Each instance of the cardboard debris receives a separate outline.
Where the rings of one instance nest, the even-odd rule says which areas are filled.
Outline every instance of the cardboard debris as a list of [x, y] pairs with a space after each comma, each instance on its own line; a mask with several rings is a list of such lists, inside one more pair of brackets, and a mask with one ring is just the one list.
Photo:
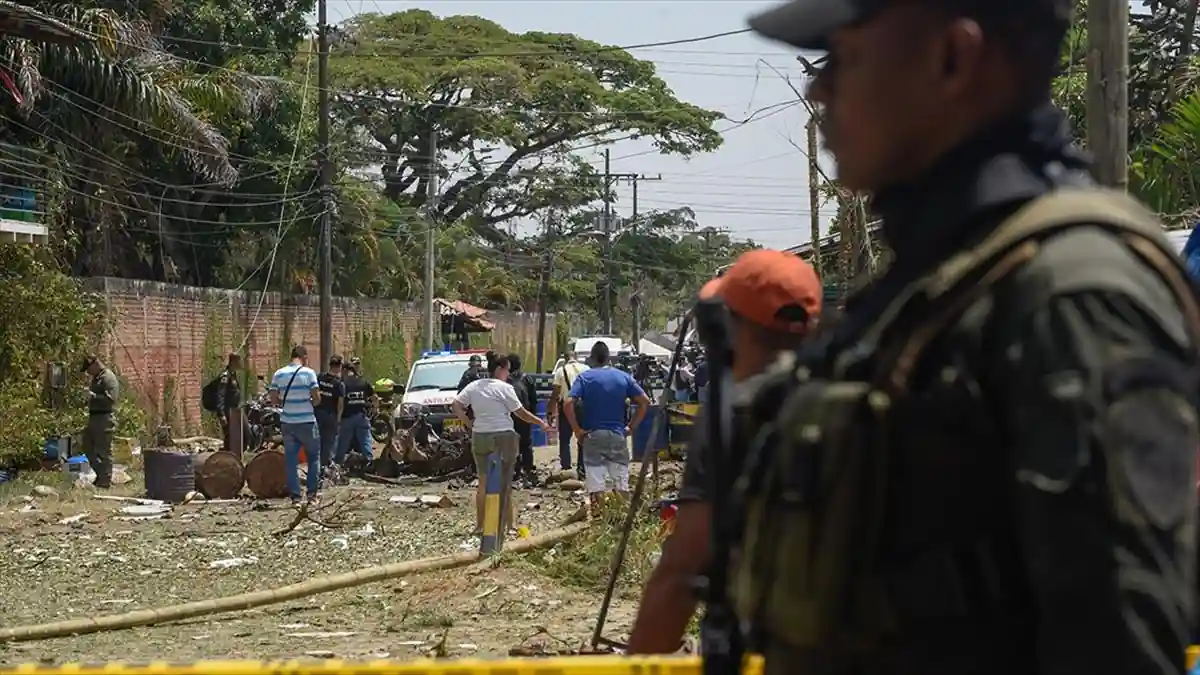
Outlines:
[[421, 495], [420, 500], [421, 504], [438, 508], [450, 508], [454, 506], [452, 500], [446, 495]]

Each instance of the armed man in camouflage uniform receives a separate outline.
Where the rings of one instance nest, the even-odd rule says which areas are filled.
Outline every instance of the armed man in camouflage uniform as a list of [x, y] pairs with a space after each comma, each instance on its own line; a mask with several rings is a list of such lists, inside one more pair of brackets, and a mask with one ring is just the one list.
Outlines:
[[1062, 41], [1070, 21], [1070, 0], [796, 0], [752, 19], [756, 31], [799, 48], [829, 52], [809, 88], [843, 187], [869, 193], [895, 260], [884, 274], [847, 303], [845, 317], [797, 353], [798, 368], [762, 386], [754, 403], [765, 428], [751, 448], [728, 449], [745, 460], [735, 491], [733, 601], [753, 647], [766, 655], [766, 673], [841, 674], [1182, 673], [1194, 603], [1197, 419], [1197, 308], [1182, 271], [1154, 218], [1129, 198], [1093, 186], [1085, 159], [1073, 148], [1063, 117], [1048, 101]]

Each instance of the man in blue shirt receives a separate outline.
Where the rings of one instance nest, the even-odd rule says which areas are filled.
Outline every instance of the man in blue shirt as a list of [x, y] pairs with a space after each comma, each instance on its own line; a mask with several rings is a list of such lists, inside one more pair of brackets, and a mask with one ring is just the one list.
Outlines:
[[[594, 504], [608, 491], [606, 483], [610, 478], [618, 495], [629, 491], [629, 453], [627, 438], [645, 416], [649, 403], [646, 394], [629, 373], [611, 366], [609, 346], [600, 340], [591, 349], [590, 361], [594, 367], [579, 374], [572, 385], [564, 407], [564, 414], [580, 444], [585, 470], [585, 486]], [[637, 406], [632, 419], [627, 422], [628, 400], [632, 400]]]
[[321, 400], [318, 376], [315, 371], [307, 366], [308, 355], [305, 346], [297, 345], [291, 351], [291, 362], [274, 373], [269, 387], [272, 404], [281, 408], [280, 418], [284, 448], [287, 485], [293, 504], [299, 506], [302, 502], [298, 475], [300, 451], [304, 450], [307, 461], [307, 498], [310, 503], [315, 503], [321, 476], [320, 453], [320, 438], [314, 408]]

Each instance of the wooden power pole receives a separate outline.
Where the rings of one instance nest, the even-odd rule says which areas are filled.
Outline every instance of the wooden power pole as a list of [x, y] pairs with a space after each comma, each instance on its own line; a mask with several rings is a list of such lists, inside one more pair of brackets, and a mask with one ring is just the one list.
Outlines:
[[332, 263], [332, 249], [333, 225], [332, 164], [330, 152], [330, 131], [331, 113], [329, 93], [329, 27], [327, 21], [327, 0], [318, 0], [318, 93], [319, 109], [318, 132], [319, 160], [319, 182], [323, 208], [320, 220], [320, 263], [319, 267], [320, 283], [319, 299], [320, 317], [320, 364], [326, 363], [333, 353], [332, 285], [333, 268]]
[[822, 265], [820, 223], [820, 209], [821, 203], [820, 196], [821, 174], [819, 165], [818, 122], [815, 112], [815, 108], [810, 108], [809, 118], [806, 125], [807, 139], [808, 173], [810, 204], [810, 228], [811, 264], [821, 282], [825, 282]]
[[1087, 145], [1095, 160], [1094, 169], [1096, 180], [1103, 185], [1124, 190], [1128, 189], [1128, 88], [1129, 66], [1128, 46], [1129, 0], [1087, 0], [1087, 29], [1088, 33], [1086, 122], [1087, 126]]

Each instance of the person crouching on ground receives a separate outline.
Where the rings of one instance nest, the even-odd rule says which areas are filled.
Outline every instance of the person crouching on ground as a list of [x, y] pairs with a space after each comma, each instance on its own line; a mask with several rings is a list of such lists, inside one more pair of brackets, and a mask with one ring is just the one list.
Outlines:
[[[783, 353], [794, 351], [809, 336], [821, 313], [822, 287], [813, 268], [796, 256], [781, 251], [759, 250], [745, 254], [725, 273], [702, 288], [700, 298], [722, 298], [731, 315], [733, 402], [735, 410], [747, 407], [767, 377], [767, 369]], [[664, 544], [662, 554], [645, 587], [629, 644], [630, 654], [672, 653], [679, 649], [684, 631], [698, 604], [692, 585], [708, 563], [711, 517], [709, 497], [710, 484], [703, 467], [705, 436], [699, 432], [689, 443], [673, 532]], [[733, 416], [734, 439], [744, 439], [754, 431], [739, 428], [739, 414]], [[693, 429], [706, 430], [707, 409], [702, 406]]]
[[[593, 366], [576, 377], [564, 406], [565, 416], [580, 444], [585, 471], [585, 486], [594, 508], [608, 491], [606, 484], [611, 478], [616, 493], [623, 496], [629, 491], [629, 449], [627, 440], [631, 432], [643, 420], [649, 405], [649, 399], [630, 374], [611, 365], [609, 346], [601, 341], [591, 348], [590, 360]], [[631, 421], [627, 421], [629, 399], [637, 406]], [[578, 405], [582, 405], [582, 415], [576, 415]]]
[[321, 400], [318, 376], [315, 371], [307, 366], [308, 354], [304, 345], [297, 345], [291, 352], [291, 362], [274, 373], [270, 386], [270, 394], [272, 405], [279, 407], [285, 459], [286, 483], [293, 505], [299, 506], [305, 501], [301, 494], [298, 475], [300, 451], [305, 451], [307, 462], [307, 502], [316, 503], [321, 478], [320, 455], [320, 436], [315, 415], [315, 408]]
[[[488, 377], [471, 381], [456, 397], [452, 405], [454, 413], [471, 432], [471, 447], [479, 480], [476, 497], [476, 535], [481, 535], [483, 531], [485, 497], [487, 488], [489, 458], [493, 453], [499, 456], [501, 463], [501, 488], [502, 528], [507, 529], [515, 525], [515, 505], [511, 497], [512, 479], [519, 452], [519, 438], [514, 426], [514, 417], [549, 430], [549, 425], [522, 406], [515, 389], [508, 381], [510, 373], [510, 363], [508, 357], [500, 356], [488, 361]], [[468, 406], [473, 414], [467, 415]]]

